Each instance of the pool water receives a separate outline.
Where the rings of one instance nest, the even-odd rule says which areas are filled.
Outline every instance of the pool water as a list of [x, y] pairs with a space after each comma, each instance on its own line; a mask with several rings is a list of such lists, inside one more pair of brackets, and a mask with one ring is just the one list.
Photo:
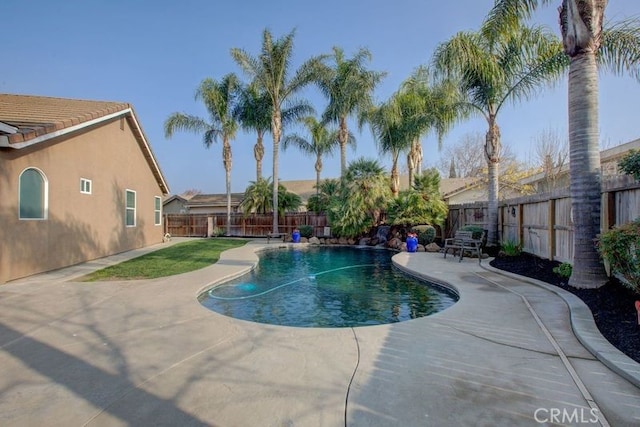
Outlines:
[[400, 322], [429, 315], [445, 309], [458, 301], [456, 293], [444, 287], [416, 279], [403, 273], [392, 265], [391, 258], [394, 253], [386, 250], [345, 247], [292, 246], [260, 252], [258, 266], [253, 271], [233, 280], [214, 287], [200, 295], [199, 300], [206, 307], [221, 314], [240, 319], [269, 324], [303, 327], [346, 327], [372, 325]]

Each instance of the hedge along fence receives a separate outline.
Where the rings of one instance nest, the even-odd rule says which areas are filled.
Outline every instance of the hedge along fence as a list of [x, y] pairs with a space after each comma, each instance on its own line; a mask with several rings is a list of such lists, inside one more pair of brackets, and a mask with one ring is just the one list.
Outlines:
[[[523, 250], [543, 258], [573, 263], [573, 226], [570, 191], [566, 189], [548, 193], [505, 200], [501, 201], [499, 208], [499, 240], [521, 244]], [[618, 176], [604, 181], [601, 201], [601, 228], [605, 230], [631, 222], [640, 216], [640, 183], [629, 176]], [[445, 230], [446, 236], [452, 236], [458, 228], [467, 225], [476, 225], [487, 229], [487, 202], [477, 202], [469, 204], [450, 205]]]

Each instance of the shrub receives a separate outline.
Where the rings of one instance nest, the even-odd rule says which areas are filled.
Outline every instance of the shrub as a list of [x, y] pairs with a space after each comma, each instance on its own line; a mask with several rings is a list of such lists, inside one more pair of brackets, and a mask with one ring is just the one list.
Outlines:
[[472, 238], [475, 239], [480, 239], [484, 230], [481, 226], [473, 225], [467, 225], [460, 228], [461, 231], [471, 231], [472, 233]]
[[302, 225], [297, 229], [299, 229], [301, 237], [309, 238], [312, 237], [313, 233], [313, 227], [309, 225]]
[[447, 204], [439, 197], [431, 197], [413, 190], [406, 190], [400, 192], [397, 197], [391, 200], [387, 209], [388, 220], [390, 224], [395, 225], [410, 226], [416, 224], [442, 224], [444, 221], [448, 212]]
[[436, 231], [434, 227], [430, 225], [421, 225], [412, 227], [412, 231], [416, 233], [418, 240], [419, 244], [423, 245], [427, 245], [431, 243], [435, 240]]
[[572, 272], [572, 266], [570, 263], [564, 262], [558, 266], [553, 268], [553, 272], [564, 278], [568, 278], [571, 276]]
[[640, 151], [632, 149], [627, 155], [620, 160], [618, 164], [620, 168], [624, 173], [628, 175], [632, 175], [636, 180], [640, 180]]
[[602, 234], [598, 243], [598, 248], [601, 255], [611, 265], [611, 271], [622, 283], [636, 292], [640, 294], [640, 217], [634, 221], [608, 231]]
[[214, 227], [211, 234], [211, 237], [220, 237], [224, 236], [226, 231], [224, 229], [216, 227]]
[[517, 256], [521, 254], [522, 250], [522, 249], [521, 245], [514, 242], [514, 241], [509, 240], [507, 241], [502, 242], [501, 247], [501, 252], [506, 256]]

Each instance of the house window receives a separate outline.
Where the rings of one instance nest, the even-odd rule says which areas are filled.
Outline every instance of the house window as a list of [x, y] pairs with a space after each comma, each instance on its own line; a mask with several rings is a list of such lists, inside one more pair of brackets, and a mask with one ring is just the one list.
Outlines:
[[161, 198], [155, 195], [154, 200], [154, 224], [157, 225], [161, 225], [161, 206], [162, 208]]
[[19, 180], [19, 219], [46, 219], [48, 207], [48, 183], [43, 173], [37, 169], [33, 168], [27, 168], [21, 174]]
[[125, 213], [125, 225], [128, 227], [134, 227], [136, 224], [136, 192], [132, 190], [126, 190], [125, 202], [126, 206]]
[[80, 192], [83, 194], [91, 194], [92, 192], [92, 181], [81, 177], [80, 182]]

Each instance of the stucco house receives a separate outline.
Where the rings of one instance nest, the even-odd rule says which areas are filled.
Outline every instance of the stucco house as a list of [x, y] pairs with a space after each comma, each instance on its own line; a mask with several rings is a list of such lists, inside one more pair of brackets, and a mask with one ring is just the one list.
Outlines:
[[[570, 185], [570, 165], [568, 161], [560, 167], [555, 169], [550, 173], [541, 172], [521, 180], [522, 184], [533, 186], [538, 193], [548, 192], [560, 188], [568, 188]], [[640, 139], [636, 139], [629, 142], [600, 151], [601, 172], [603, 181], [625, 174], [619, 168], [618, 163], [633, 150], [640, 150]]]
[[[185, 205], [187, 208], [189, 213], [196, 214], [226, 214], [227, 210], [227, 194], [197, 194], [190, 198]], [[239, 206], [244, 198], [244, 193], [231, 193], [231, 212], [234, 213], [240, 212]]]
[[8, 94], [0, 94], [0, 224], [0, 283], [161, 242], [163, 237], [162, 216], [162, 198], [170, 191], [132, 106], [127, 103], [94, 101]]
[[188, 213], [188, 209], [187, 205], [189, 197], [185, 197], [180, 195], [172, 195], [163, 199], [163, 214], [184, 214]]

